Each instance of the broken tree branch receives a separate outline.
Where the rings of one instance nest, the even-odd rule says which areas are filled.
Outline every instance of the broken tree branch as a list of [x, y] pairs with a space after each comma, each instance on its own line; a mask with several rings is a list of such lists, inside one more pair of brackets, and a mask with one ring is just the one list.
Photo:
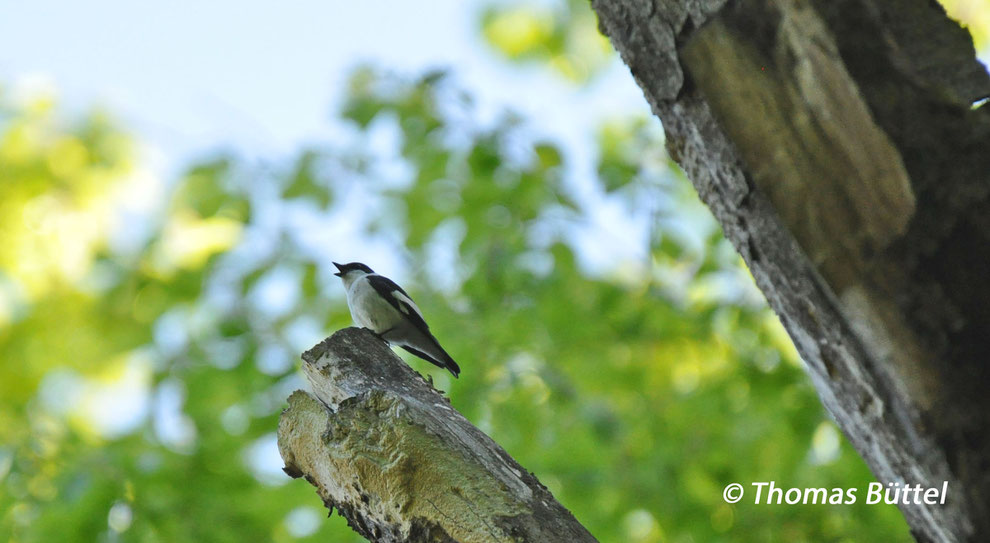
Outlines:
[[340, 331], [303, 354], [305, 372], [316, 397], [300, 390], [293, 393], [280, 419], [278, 441], [287, 474], [309, 480], [331, 512], [335, 506], [356, 532], [375, 542], [487, 542], [515, 541], [580, 543], [596, 541], [537, 479], [451, 406], [449, 401], [396, 355], [384, 342], [365, 329], [349, 328]]

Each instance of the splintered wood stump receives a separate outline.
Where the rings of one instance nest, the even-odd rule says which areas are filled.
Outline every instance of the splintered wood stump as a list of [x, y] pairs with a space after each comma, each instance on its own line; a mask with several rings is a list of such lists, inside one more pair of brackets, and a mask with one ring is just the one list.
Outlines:
[[371, 541], [382, 542], [590, 542], [595, 540], [531, 473], [524, 469], [500, 447], [451, 406], [449, 400], [398, 357], [383, 341], [365, 329], [349, 328], [340, 331], [303, 354], [303, 368], [315, 395], [295, 390], [280, 420], [277, 439], [287, 475], [304, 478], [314, 485], [329, 510], [336, 508], [354, 530]]

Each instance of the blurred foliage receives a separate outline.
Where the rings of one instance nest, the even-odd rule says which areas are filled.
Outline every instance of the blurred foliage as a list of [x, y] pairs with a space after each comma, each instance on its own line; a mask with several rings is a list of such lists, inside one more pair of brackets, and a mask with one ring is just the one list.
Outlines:
[[487, 42], [501, 55], [513, 61], [534, 61], [547, 64], [557, 73], [567, 79], [579, 83], [587, 82], [603, 69], [613, 58], [612, 49], [607, 39], [598, 32], [596, 15], [589, 9], [587, 0], [564, 0], [556, 2], [522, 2], [490, 4], [482, 13], [482, 33]]
[[[489, 127], [475, 123], [470, 99], [438, 71], [412, 81], [361, 68], [354, 74], [342, 113], [354, 136], [338, 145], [308, 148], [282, 163], [259, 166], [225, 154], [194, 163], [174, 185], [164, 186], [141, 174], [131, 139], [101, 114], [67, 125], [54, 114], [53, 103], [3, 104], [0, 125], [0, 361], [0, 538], [16, 541], [357, 541], [339, 516], [327, 521], [312, 487], [282, 475], [273, 440], [279, 413], [289, 392], [303, 385], [296, 368], [298, 353], [350, 320], [330, 259], [363, 260], [351, 235], [403, 256], [394, 269], [368, 262], [407, 285], [445, 345], [465, 369], [459, 381], [415, 358], [409, 362], [450, 393], [453, 404], [531, 470], [602, 542], [908, 540], [906, 526], [893, 506], [728, 506], [720, 493], [727, 483], [775, 480], [785, 486], [863, 487], [873, 478], [825, 415], [782, 328], [763, 303], [736, 255], [686, 182], [665, 157], [654, 120], [613, 120], [600, 128], [597, 197], [650, 221], [648, 259], [593, 273], [580, 264], [581, 227], [590, 225], [598, 203], [579, 201], [564, 178], [569, 159], [555, 143], [532, 138], [521, 120], [508, 114]], [[117, 210], [139, 193], [147, 207], [124, 221]]]
[[[476, 124], [471, 99], [438, 71], [412, 81], [361, 68], [353, 75], [341, 117], [351, 124], [350, 140], [304, 149], [278, 163], [259, 165], [228, 153], [205, 157], [172, 184], [159, 183], [141, 167], [137, 144], [103, 112], [66, 123], [49, 97], [17, 102], [0, 93], [0, 539], [21, 542], [74, 541], [358, 541], [339, 516], [325, 521], [322, 505], [310, 486], [280, 473], [274, 431], [286, 396], [303, 385], [297, 369], [298, 353], [350, 320], [330, 259], [369, 260], [355, 251], [385, 248], [400, 261], [369, 264], [405, 283], [464, 372], [457, 382], [419, 359], [406, 359], [451, 394], [452, 403], [529, 469], [603, 542], [702, 541], [907, 541], [910, 535], [893, 506], [729, 506], [720, 497], [725, 483], [774, 480], [786, 487], [864, 487], [872, 476], [823, 411], [783, 330], [757, 294], [743, 266], [685, 180], [666, 157], [654, 119], [612, 119], [598, 131], [597, 188], [592, 200], [578, 198], [565, 176], [573, 161], [556, 143], [531, 137], [523, 120], [507, 114], [490, 127]], [[490, 4], [479, 17], [484, 39], [506, 59], [547, 67], [574, 83], [586, 83], [615, 59], [585, 1]], [[599, 206], [614, 205], [649, 222], [644, 262], [619, 262], [606, 271], [588, 270], [580, 258]], [[950, 15], [968, 24], [979, 51], [988, 48], [987, 0], [942, 0]]]
[[940, 4], [945, 8], [949, 16], [958, 21], [969, 30], [973, 37], [975, 47], [978, 54], [983, 57], [985, 64], [990, 56], [990, 0], [939, 0]]
[[[174, 184], [161, 184], [141, 168], [137, 145], [103, 112], [66, 123], [48, 97], [18, 103], [0, 94], [0, 539], [19, 542], [76, 541], [357, 541], [339, 516], [329, 520], [311, 487], [281, 474], [273, 434], [286, 396], [303, 384], [296, 370], [298, 353], [350, 321], [330, 259], [367, 260], [353, 251], [365, 242], [403, 256], [396, 269], [368, 262], [405, 283], [465, 372], [457, 382], [416, 358], [408, 360], [451, 394], [453, 404], [529, 468], [602, 542], [908, 540], [907, 528], [893, 506], [728, 506], [720, 498], [725, 483], [774, 480], [787, 487], [862, 487], [873, 478], [824, 413], [784, 332], [760, 300], [738, 258], [662, 149], [654, 120], [618, 119], [603, 124], [598, 137], [597, 198], [649, 219], [648, 258], [595, 272], [581, 265], [582, 229], [592, 224], [598, 202], [578, 199], [564, 177], [571, 160], [555, 143], [529, 137], [523, 121], [508, 114], [491, 127], [475, 124], [470, 100], [437, 71], [412, 82], [365, 69], [354, 73], [342, 117], [350, 121], [353, 138], [338, 145], [307, 148], [277, 164], [260, 166], [233, 155], [210, 156], [190, 166]], [[482, 15], [483, 36], [508, 59], [546, 64], [571, 81], [586, 82], [613, 58], [584, 1], [492, 6]], [[986, 12], [960, 0], [944, 0], [952, 15], [968, 21], [980, 49], [986, 49]]]

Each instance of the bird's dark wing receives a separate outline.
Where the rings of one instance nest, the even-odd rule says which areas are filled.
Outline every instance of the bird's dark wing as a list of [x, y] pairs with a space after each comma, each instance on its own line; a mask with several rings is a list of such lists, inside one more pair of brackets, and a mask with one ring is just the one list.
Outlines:
[[446, 360], [437, 360], [434, 356], [407, 345], [400, 345], [404, 350], [437, 366], [448, 370], [456, 379], [459, 375], [460, 369], [457, 363], [440, 347], [440, 349]]
[[365, 277], [380, 296], [389, 302], [396, 310], [405, 315], [409, 320], [434, 346], [440, 359], [434, 356], [406, 344], [400, 346], [409, 352], [442, 368], [448, 369], [456, 379], [461, 371], [458, 365], [442, 347], [429, 330], [429, 327], [417, 305], [401, 287], [389, 279], [383, 276], [373, 274]]
[[379, 295], [387, 301], [401, 313], [407, 316], [412, 323], [421, 331], [430, 336], [429, 328], [421, 312], [418, 307], [404, 290], [394, 282], [386, 277], [375, 274], [365, 276], [369, 282]]

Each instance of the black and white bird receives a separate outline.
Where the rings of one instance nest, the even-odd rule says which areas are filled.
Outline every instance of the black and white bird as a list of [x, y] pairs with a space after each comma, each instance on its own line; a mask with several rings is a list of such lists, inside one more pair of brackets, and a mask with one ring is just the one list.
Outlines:
[[346, 292], [349, 309], [355, 324], [369, 329], [388, 342], [399, 346], [411, 353], [451, 372], [456, 379], [460, 371], [459, 366], [441, 346], [431, 332], [419, 308], [402, 288], [391, 280], [376, 273], [367, 265], [357, 262], [342, 264], [334, 263], [339, 271], [335, 275], [342, 279]]

